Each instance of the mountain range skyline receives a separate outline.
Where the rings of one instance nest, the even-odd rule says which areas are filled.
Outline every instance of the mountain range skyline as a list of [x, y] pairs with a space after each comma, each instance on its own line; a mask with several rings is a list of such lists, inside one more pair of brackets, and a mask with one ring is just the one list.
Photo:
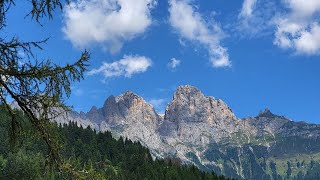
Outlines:
[[[153, 102], [151, 99], [151, 102], [147, 100], [142, 96], [137, 95], [139, 94], [131, 90], [127, 90], [117, 96], [123, 96], [126, 94], [133, 94], [140, 97], [148, 104], [152, 106], [157, 114], [161, 116], [164, 116], [168, 105], [173, 99], [168, 100], [168, 103], [163, 104], [163, 105], [162, 109], [160, 109], [156, 106], [159, 106], [158, 103], [163, 103], [161, 102]], [[264, 114], [282, 117], [287, 117], [285, 118], [291, 119], [296, 122], [304, 122], [308, 123], [308, 121], [299, 120], [295, 120], [286, 115], [285, 115], [281, 113], [274, 113], [274, 111], [269, 107], [265, 107], [261, 109], [254, 114], [243, 116], [245, 117], [240, 117], [235, 113], [234, 113], [236, 117], [240, 119], [248, 117], [254, 117]], [[80, 113], [78, 114], [89, 113], [93, 111], [96, 111], [99, 107], [103, 107], [103, 105], [101, 106], [98, 105], [94, 105], [87, 110], [89, 111], [82, 111], [72, 110], [75, 112]], [[184, 85], [180, 85], [176, 88], [174, 92], [178, 89], [185, 86], [190, 87], [195, 87], [195, 86], [188, 84]], [[105, 104], [107, 100], [111, 97], [116, 97], [115, 95], [111, 94], [104, 99], [106, 99], [103, 104]], [[215, 98], [215, 97], [210, 95], [209, 97], [211, 97]], [[216, 100], [221, 100], [222, 102], [222, 99], [218, 99]], [[315, 122], [315, 124], [320, 124], [316, 122]], [[230, 107], [231, 109], [233, 108], [231, 107]]]

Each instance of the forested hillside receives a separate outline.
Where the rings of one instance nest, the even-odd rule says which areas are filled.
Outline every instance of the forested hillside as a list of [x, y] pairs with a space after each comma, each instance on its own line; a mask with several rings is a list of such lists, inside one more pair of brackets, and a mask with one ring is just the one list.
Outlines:
[[52, 166], [51, 162], [47, 157], [47, 146], [36, 133], [32, 127], [24, 117], [21, 112], [16, 111], [19, 123], [24, 124], [25, 129], [20, 129], [16, 138], [11, 135], [11, 126], [7, 112], [1, 106], [0, 111], [0, 179], [58, 179], [62, 178], [81, 179], [227, 179], [222, 176], [218, 176], [213, 173], [202, 172], [194, 166], [189, 166], [181, 165], [179, 160], [170, 159], [162, 160], [153, 160], [148, 150], [138, 142], [133, 142], [129, 140], [121, 138], [117, 140], [112, 137], [110, 132], [98, 133], [89, 128], [83, 129], [72, 123], [68, 125], [60, 126], [56, 124], [52, 124], [50, 131], [54, 135], [60, 146], [61, 161], [60, 172], [57, 167]]

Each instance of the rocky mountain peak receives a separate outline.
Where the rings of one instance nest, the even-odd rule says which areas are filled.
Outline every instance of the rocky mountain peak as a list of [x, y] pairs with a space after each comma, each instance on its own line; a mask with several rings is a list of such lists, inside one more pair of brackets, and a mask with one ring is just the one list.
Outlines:
[[184, 85], [178, 87], [173, 97], [173, 99], [168, 105], [166, 109], [165, 115], [165, 119], [174, 122], [204, 122], [212, 124], [213, 123], [225, 119], [235, 119], [235, 116], [231, 110], [224, 102], [220, 100], [216, 100], [215, 98], [211, 97], [206, 97], [201, 91], [194, 87], [190, 85]]
[[104, 119], [102, 112], [102, 111], [95, 106], [93, 106], [87, 114], [86, 112], [86, 118], [91, 120], [97, 123], [99, 123], [103, 121]]
[[130, 101], [136, 100], [140, 100], [138, 101], [142, 100], [143, 102], [143, 98], [142, 98], [136, 94], [131, 91], [126, 91], [126, 92], [120, 95], [115, 98], [116, 102], [125, 101], [132, 102]]
[[90, 112], [94, 113], [98, 111], [98, 108], [95, 106], [94, 106], [90, 109], [89, 114]]
[[137, 95], [131, 91], [126, 91], [126, 92], [116, 97], [112, 96], [109, 97], [106, 101], [102, 110], [107, 122], [111, 124], [123, 124], [140, 121], [145, 122], [152, 122], [157, 123], [159, 117], [158, 116], [155, 111], [153, 107], [149, 104], [141, 97]]
[[285, 117], [274, 114], [270, 111], [271, 110], [267, 108], [265, 109], [259, 113], [257, 117], [260, 118], [258, 117], [273, 118], [283, 118]]
[[189, 96], [201, 94], [203, 95], [200, 90], [193, 86], [189, 85], [181, 85], [180, 87], [179, 85], [175, 93], [174, 97], [178, 96], [179, 95], [185, 95]]
[[198, 89], [196, 87], [189, 85], [180, 85], [182, 86], [178, 86], [178, 87], [174, 94], [172, 102], [173, 101], [178, 101], [187, 102], [193, 99], [200, 98], [202, 99], [205, 98], [204, 94]]

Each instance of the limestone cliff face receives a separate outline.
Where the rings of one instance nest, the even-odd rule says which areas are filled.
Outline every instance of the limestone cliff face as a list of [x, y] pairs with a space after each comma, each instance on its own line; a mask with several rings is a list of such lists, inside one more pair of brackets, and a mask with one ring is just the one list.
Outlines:
[[[185, 162], [191, 162], [198, 161], [203, 162], [207, 161], [205, 157], [206, 150], [213, 144], [218, 143], [227, 138], [229, 138], [235, 133], [240, 131], [242, 126], [243, 126], [228, 106], [221, 100], [206, 96], [198, 89], [189, 85], [182, 86], [179, 86], [174, 94], [173, 98], [166, 108], [165, 114], [163, 122], [158, 129], [159, 134], [165, 143], [175, 148], [176, 152], [176, 156], [183, 160]], [[211, 167], [212, 164], [208, 163]]]
[[190, 150], [190, 146], [198, 146], [205, 147], [212, 143], [220, 142], [224, 137], [230, 137], [232, 133], [239, 131], [239, 122], [230, 108], [221, 100], [205, 96], [201, 91], [194, 87], [189, 85], [179, 86], [176, 91], [171, 102], [168, 105], [165, 112], [164, 121], [159, 129], [159, 132], [168, 143], [173, 146], [179, 145], [182, 154]]
[[269, 109], [265, 109], [264, 111], [260, 112], [258, 116], [254, 117], [245, 118], [241, 121], [250, 129], [250, 133], [255, 136], [260, 137], [268, 134], [269, 135], [274, 136], [275, 134], [280, 132], [282, 126], [287, 123], [291, 121], [283, 116], [279, 116], [272, 113]]
[[142, 98], [130, 91], [128, 91], [123, 94], [116, 97], [110, 96], [106, 101], [101, 109], [104, 119], [100, 126], [100, 130], [103, 131], [109, 130], [116, 136], [121, 136], [126, 137], [134, 141], [140, 141], [144, 145], [150, 149], [152, 153], [155, 157], [163, 157], [174, 149], [166, 144], [162, 143], [162, 140], [160, 136], [157, 132], [161, 118], [155, 111], [153, 107], [149, 104]]
[[183, 122], [201, 122], [206, 123], [211, 125], [215, 123], [219, 123], [222, 120], [231, 120], [236, 119], [234, 114], [230, 108], [221, 100], [217, 100], [212, 97], [206, 97], [201, 91], [194, 87], [189, 85], [179, 86], [173, 97], [173, 100], [169, 104], [166, 109], [165, 116], [165, 120], [178, 123]]
[[95, 106], [93, 106], [89, 112], [84, 115], [86, 119], [89, 119], [99, 124], [100, 123], [104, 120], [104, 117], [101, 109], [99, 109]]
[[111, 125], [128, 124], [140, 122], [145, 124], [149, 124], [155, 128], [158, 125], [160, 117], [155, 111], [153, 107], [149, 104], [142, 98], [130, 91], [128, 91], [123, 94], [117, 97], [111, 96], [107, 99], [102, 109], [103, 115], [107, 123]]

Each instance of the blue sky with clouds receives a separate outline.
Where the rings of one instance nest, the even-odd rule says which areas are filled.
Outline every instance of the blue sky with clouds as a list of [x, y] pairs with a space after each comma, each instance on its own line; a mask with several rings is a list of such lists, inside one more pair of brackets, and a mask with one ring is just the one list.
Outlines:
[[56, 11], [54, 20], [42, 19], [42, 26], [24, 16], [29, 12], [30, 8], [27, 1], [19, 1], [16, 6], [10, 9], [7, 26], [3, 35], [7, 36], [14, 35], [19, 36], [23, 40], [36, 40], [50, 37], [49, 42], [44, 46], [47, 51], [39, 51], [38, 58], [49, 58], [61, 65], [76, 59], [85, 48], [91, 52], [90, 68], [83, 81], [72, 85], [73, 92], [68, 102], [79, 111], [87, 111], [94, 105], [101, 107], [108, 95], [118, 95], [127, 90], [132, 90], [154, 105], [158, 112], [163, 113], [166, 105], [171, 99], [174, 92], [178, 85], [189, 84], [196, 86], [206, 94], [224, 100], [233, 110], [238, 117], [254, 116], [261, 110], [268, 107], [275, 113], [297, 120], [320, 123], [320, 0], [271, 0], [255, 0], [233, 1], [211, 0], [213, 1], [186, 0], [79, 0], [63, 7], [63, 11]]

